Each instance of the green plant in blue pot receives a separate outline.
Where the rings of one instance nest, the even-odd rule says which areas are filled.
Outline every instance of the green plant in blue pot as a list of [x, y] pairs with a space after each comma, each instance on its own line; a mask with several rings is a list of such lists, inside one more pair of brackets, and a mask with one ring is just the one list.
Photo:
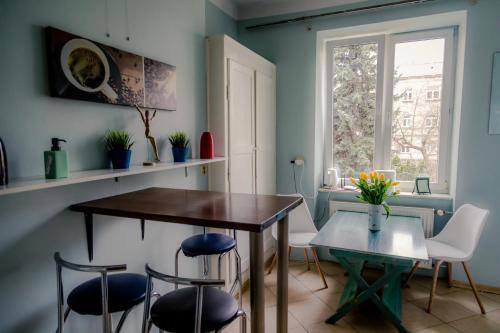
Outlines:
[[109, 153], [113, 169], [127, 169], [130, 167], [131, 155], [132, 152], [130, 148], [135, 143], [131, 141], [131, 135], [127, 132], [123, 130], [109, 130], [106, 134], [104, 139], [106, 144], [106, 147]]
[[174, 159], [174, 162], [184, 162], [187, 160], [189, 151], [189, 139], [186, 133], [181, 131], [178, 131], [171, 134], [168, 138], [172, 146], [172, 151]]

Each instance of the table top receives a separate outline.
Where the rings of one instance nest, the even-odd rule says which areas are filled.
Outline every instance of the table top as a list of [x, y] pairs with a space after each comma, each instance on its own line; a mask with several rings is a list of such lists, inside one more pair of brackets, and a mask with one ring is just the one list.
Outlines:
[[311, 245], [321, 247], [371, 255], [377, 255], [392, 258], [418, 260], [428, 260], [424, 234], [420, 218], [401, 216], [390, 216], [384, 224], [381, 231], [375, 232], [368, 231], [368, 214], [364, 213], [343, 211], [339, 211], [335, 213], [318, 233], [316, 237], [311, 241]]
[[245, 194], [164, 188], [153, 187], [146, 189], [81, 203], [70, 206], [71, 211], [113, 216], [203, 226], [218, 228], [242, 230], [256, 232], [260, 232], [285, 216], [302, 202], [303, 198], [286, 196]]

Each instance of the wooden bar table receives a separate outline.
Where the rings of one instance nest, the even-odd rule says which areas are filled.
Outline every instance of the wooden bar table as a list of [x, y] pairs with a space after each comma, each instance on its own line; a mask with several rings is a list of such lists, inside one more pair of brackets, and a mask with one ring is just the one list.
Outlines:
[[284, 196], [244, 194], [162, 188], [149, 188], [142, 190], [77, 204], [71, 206], [70, 210], [84, 213], [89, 260], [93, 260], [93, 215], [95, 214], [137, 219], [141, 221], [142, 239], [144, 239], [145, 221], [152, 221], [183, 224], [225, 229], [248, 231], [250, 235], [250, 292], [251, 314], [251, 332], [257, 333], [263, 333], [265, 325], [264, 305], [264, 264], [263, 231], [278, 221], [278, 227], [277, 324], [277, 333], [287, 333], [288, 303], [288, 213], [302, 203], [303, 198]]
[[[402, 306], [401, 301], [402, 295], [401, 274], [412, 267], [414, 261], [424, 261], [428, 260], [422, 224], [420, 218], [401, 216], [391, 216], [385, 221], [381, 230], [377, 232], [368, 231], [368, 214], [355, 212], [339, 211], [332, 216], [311, 242], [311, 245], [329, 249], [330, 254], [335, 257], [348, 274], [348, 278], [346, 283], [335, 314], [325, 322], [334, 324], [360, 304], [370, 299], [380, 311], [392, 322], [399, 332], [404, 333], [408, 332], [402, 323], [401, 316]], [[363, 265], [368, 262], [384, 264], [385, 270], [384, 275], [370, 285], [363, 277], [362, 273]], [[377, 293], [382, 291], [382, 297]]]

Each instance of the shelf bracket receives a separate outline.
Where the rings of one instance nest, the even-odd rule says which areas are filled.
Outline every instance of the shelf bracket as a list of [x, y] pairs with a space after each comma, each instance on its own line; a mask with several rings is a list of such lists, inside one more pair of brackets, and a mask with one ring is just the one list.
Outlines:
[[143, 219], [140, 220], [141, 232], [141, 239], [144, 240], [145, 234], [145, 220]]
[[92, 262], [93, 258], [93, 215], [90, 213], [84, 213], [85, 223], [86, 236], [87, 246], [89, 261]]
[[187, 167], [183, 168], [185, 169], [185, 176], [187, 179], [188, 175], [188, 168]]

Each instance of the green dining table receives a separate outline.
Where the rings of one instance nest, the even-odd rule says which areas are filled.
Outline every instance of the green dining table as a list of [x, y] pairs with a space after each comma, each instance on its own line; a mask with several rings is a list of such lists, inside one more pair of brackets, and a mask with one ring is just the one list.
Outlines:
[[[401, 274], [412, 267], [414, 261], [424, 261], [428, 260], [421, 218], [402, 216], [389, 216], [380, 231], [374, 232], [368, 230], [368, 214], [359, 212], [336, 211], [311, 242], [312, 246], [328, 249], [331, 254], [347, 272], [348, 277], [336, 311], [325, 323], [334, 324], [359, 305], [369, 300], [389, 319], [400, 332], [408, 332], [401, 321], [402, 309], [402, 293]], [[362, 274], [362, 269], [366, 263], [378, 263], [384, 265], [384, 274], [373, 283], [367, 283]]]

